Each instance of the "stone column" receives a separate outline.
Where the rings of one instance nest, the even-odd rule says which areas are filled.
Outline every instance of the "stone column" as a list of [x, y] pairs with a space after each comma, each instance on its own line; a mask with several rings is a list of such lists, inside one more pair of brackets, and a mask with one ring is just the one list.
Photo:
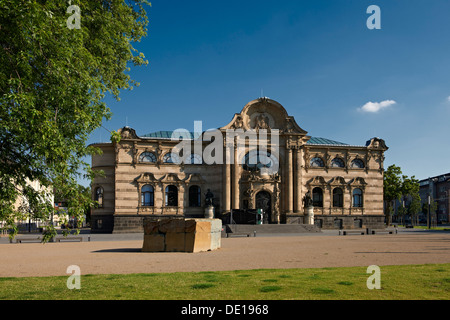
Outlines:
[[161, 192], [161, 200], [158, 207], [160, 210], [160, 214], [164, 214], [165, 208], [165, 187], [163, 183], [160, 183], [159, 185]]
[[223, 167], [223, 204], [222, 209], [223, 207], [223, 212], [229, 212], [231, 208], [231, 164], [230, 166], [231, 152], [229, 146], [225, 146], [225, 159], [222, 169]]
[[293, 213], [293, 160], [292, 158], [293, 154], [292, 149], [288, 146], [287, 153], [287, 167], [286, 169], [288, 177], [287, 178], [287, 213]]
[[184, 207], [185, 209], [188, 205], [185, 200], [186, 199], [185, 194], [186, 189], [185, 186], [180, 184], [180, 185], [177, 186], [178, 190], [178, 203], [177, 214], [180, 215], [184, 215]]
[[238, 150], [236, 143], [234, 146], [234, 154], [233, 175], [233, 198], [232, 209], [239, 209], [239, 181], [239, 171]]
[[302, 161], [302, 153], [300, 148], [297, 148], [295, 154], [296, 152], [296, 162], [294, 178], [295, 191], [294, 200], [294, 212], [297, 214], [301, 214], [302, 210], [302, 177], [301, 173]]

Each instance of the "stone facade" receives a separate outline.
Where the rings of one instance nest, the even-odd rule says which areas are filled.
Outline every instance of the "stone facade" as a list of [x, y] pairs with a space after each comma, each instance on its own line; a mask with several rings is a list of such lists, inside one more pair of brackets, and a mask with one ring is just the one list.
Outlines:
[[[175, 157], [174, 147], [180, 146], [180, 139], [171, 139], [170, 132], [160, 132], [139, 136], [131, 127], [120, 128], [121, 142], [93, 144], [104, 152], [92, 157], [92, 169], [104, 171], [103, 176], [95, 179], [92, 186], [93, 197], [101, 204], [91, 212], [92, 232], [143, 232], [142, 222], [145, 217], [161, 218], [165, 217], [204, 218], [205, 195], [208, 189], [214, 195], [213, 202], [217, 218], [233, 209], [265, 209], [265, 223], [283, 224], [290, 223], [305, 223], [304, 196], [309, 192], [314, 203], [314, 221], [323, 228], [382, 227], [384, 223], [383, 206], [383, 172], [384, 152], [388, 149], [382, 139], [372, 138], [363, 145], [354, 146], [327, 139], [310, 137], [296, 122], [277, 101], [266, 98], [259, 98], [248, 103], [240, 113], [236, 113], [230, 123], [210, 134], [206, 132], [191, 133], [190, 139], [185, 139], [192, 150], [181, 163]], [[256, 134], [258, 140], [246, 139], [243, 148], [238, 141], [238, 132], [249, 138], [249, 132]], [[259, 161], [264, 154], [266, 161]], [[218, 139], [217, 132], [223, 140]], [[215, 139], [210, 138], [215, 133]]]

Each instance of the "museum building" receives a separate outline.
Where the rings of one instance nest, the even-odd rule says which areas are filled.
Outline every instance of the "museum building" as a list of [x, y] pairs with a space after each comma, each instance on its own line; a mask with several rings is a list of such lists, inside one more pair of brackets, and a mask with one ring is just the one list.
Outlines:
[[[173, 139], [173, 131], [161, 131], [138, 136], [133, 128], [125, 127], [119, 130], [121, 138], [119, 142], [91, 144], [101, 150], [102, 154], [92, 156], [92, 170], [103, 170], [103, 175], [96, 177], [92, 184], [92, 195], [99, 205], [91, 210], [91, 224], [92, 232], [116, 233], [143, 232], [143, 217], [163, 218], [168, 217], [201, 218], [205, 213], [205, 194], [211, 195], [216, 217], [220, 218], [231, 211], [238, 212], [253, 209], [262, 209], [264, 216], [263, 223], [276, 224], [306, 224], [304, 200], [306, 193], [311, 196], [314, 209], [314, 224], [323, 229], [344, 228], [380, 228], [384, 226], [383, 200], [383, 172], [384, 152], [388, 149], [382, 139], [372, 138], [363, 145], [351, 145], [328, 139], [309, 136], [287, 112], [283, 106], [274, 100], [264, 97], [252, 101], [245, 105], [241, 112], [234, 115], [230, 123], [216, 130], [210, 135], [208, 131], [189, 133], [189, 137]], [[243, 147], [237, 141], [239, 134], [233, 136], [229, 133], [244, 133], [244, 138], [249, 136], [249, 132], [256, 133], [258, 140], [246, 139]], [[191, 152], [173, 152], [181, 142], [192, 145]]]

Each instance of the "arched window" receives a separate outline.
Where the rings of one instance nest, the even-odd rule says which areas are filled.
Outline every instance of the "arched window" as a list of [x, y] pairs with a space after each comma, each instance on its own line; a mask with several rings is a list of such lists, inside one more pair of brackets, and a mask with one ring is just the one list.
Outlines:
[[360, 159], [354, 159], [351, 163], [351, 168], [363, 168], [365, 167], [364, 162]]
[[95, 198], [94, 200], [98, 203], [98, 207], [101, 208], [103, 207], [103, 188], [101, 187], [97, 187], [95, 190]]
[[318, 157], [315, 157], [311, 159], [310, 163], [310, 167], [324, 167], [324, 162], [322, 158]]
[[276, 157], [269, 152], [268, 151], [264, 151], [252, 150], [245, 155], [243, 159], [243, 166], [244, 170], [251, 171], [259, 171], [263, 169], [268, 170], [274, 171], [274, 174], [277, 170], [278, 166]]
[[177, 187], [173, 185], [170, 185], [165, 188], [165, 206], [178, 206], [178, 191]]
[[353, 207], [363, 207], [363, 197], [362, 190], [358, 188], [357, 188], [353, 190]]
[[155, 154], [154, 154], [150, 152], [144, 152], [140, 155], [139, 160], [139, 162], [148, 163], [156, 163], [157, 160]]
[[169, 152], [165, 154], [163, 158], [163, 162], [166, 163], [172, 164], [173, 163], [177, 164], [181, 163], [179, 158], [176, 154]]
[[316, 207], [323, 207], [323, 192], [321, 188], [317, 187], [316, 186], [313, 190], [312, 195], [313, 193], [313, 206]]
[[189, 188], [189, 207], [200, 207], [201, 205], [201, 188], [198, 186], [194, 185]]
[[142, 187], [141, 192], [141, 206], [154, 206], [154, 190], [153, 186], [149, 185], [146, 185]]
[[343, 192], [341, 188], [337, 188], [333, 189], [333, 207], [343, 207]]
[[344, 168], [345, 166], [344, 161], [340, 158], [337, 157], [335, 158], [331, 161], [331, 167], [340, 168]]

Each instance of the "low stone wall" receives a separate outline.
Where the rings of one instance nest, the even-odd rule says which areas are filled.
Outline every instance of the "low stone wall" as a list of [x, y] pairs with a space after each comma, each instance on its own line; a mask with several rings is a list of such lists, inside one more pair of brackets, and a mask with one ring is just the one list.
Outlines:
[[114, 219], [112, 214], [108, 215], [92, 215], [91, 218], [91, 233], [106, 233], [108, 234], [113, 232], [114, 226]]
[[125, 233], [144, 233], [143, 224], [144, 219], [148, 218], [153, 220], [164, 219], [181, 218], [180, 216], [172, 215], [153, 215], [149, 216], [139, 215], [114, 215], [114, 225], [112, 233], [116, 234]]
[[221, 247], [221, 238], [222, 222], [218, 219], [183, 219], [177, 218], [175, 219], [163, 219], [159, 220], [151, 219], [144, 219], [143, 223], [144, 233], [144, 241], [142, 251], [145, 252], [198, 252], [215, 250]]
[[349, 215], [351, 216], [343, 215], [315, 215], [314, 219], [315, 224], [319, 227], [323, 229], [348, 229], [369, 228], [380, 229], [385, 228], [384, 216], [376, 215]]

